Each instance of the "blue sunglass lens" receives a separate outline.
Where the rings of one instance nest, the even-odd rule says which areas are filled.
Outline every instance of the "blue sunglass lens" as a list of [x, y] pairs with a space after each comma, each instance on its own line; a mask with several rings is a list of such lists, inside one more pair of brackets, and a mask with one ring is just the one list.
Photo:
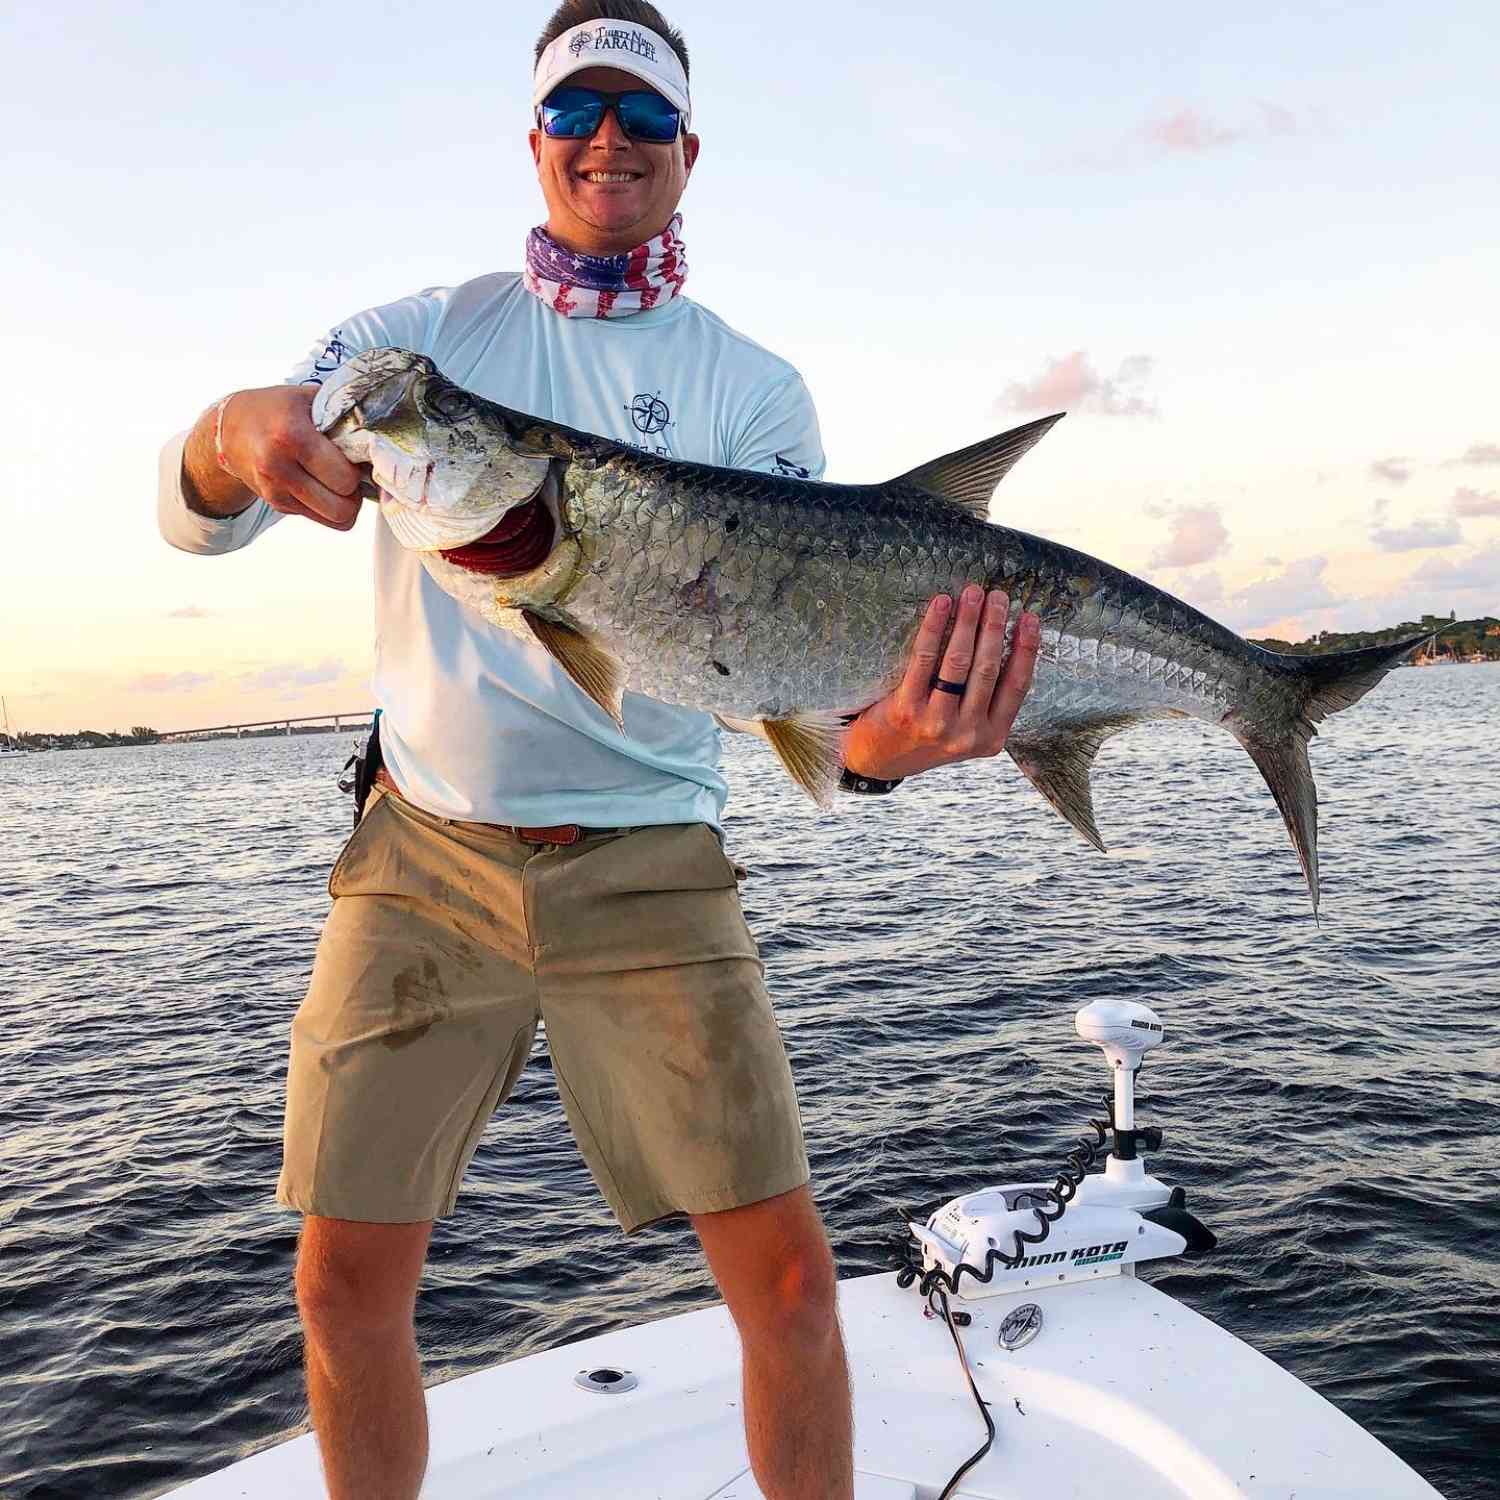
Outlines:
[[[608, 101], [605, 96], [592, 89], [562, 86], [553, 91], [542, 104], [543, 130], [551, 138], [577, 139], [591, 137], [599, 128]], [[613, 98], [621, 129], [631, 138], [654, 143], [668, 143], [678, 138], [680, 112], [662, 96], [652, 91], [632, 91]]]
[[623, 130], [633, 138], [656, 143], [666, 143], [676, 140], [679, 131], [680, 115], [678, 110], [662, 96], [654, 92], [635, 92], [622, 95], [618, 102], [617, 112]]
[[560, 87], [552, 92], [543, 103], [542, 109], [544, 133], [553, 138], [579, 138], [592, 136], [598, 129], [604, 110], [603, 100], [593, 91], [575, 88]]

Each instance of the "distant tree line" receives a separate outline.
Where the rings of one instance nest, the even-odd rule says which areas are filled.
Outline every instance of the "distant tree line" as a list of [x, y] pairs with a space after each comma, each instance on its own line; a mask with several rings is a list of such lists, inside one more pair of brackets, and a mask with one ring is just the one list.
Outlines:
[[122, 747], [120, 746], [157, 744], [161, 738], [160, 732], [148, 726], [133, 726], [129, 733], [85, 730], [64, 734], [46, 734], [26, 733], [7, 736], [0, 732], [0, 746], [7, 751]]
[[1409, 621], [1376, 631], [1356, 632], [1322, 631], [1307, 640], [1290, 642], [1276, 638], [1256, 638], [1253, 643], [1278, 653], [1306, 655], [1334, 653], [1393, 642], [1425, 632], [1437, 632], [1437, 638], [1423, 651], [1426, 658], [1459, 661], [1483, 661], [1500, 660], [1500, 619], [1487, 616], [1463, 621], [1428, 614], [1419, 621]]

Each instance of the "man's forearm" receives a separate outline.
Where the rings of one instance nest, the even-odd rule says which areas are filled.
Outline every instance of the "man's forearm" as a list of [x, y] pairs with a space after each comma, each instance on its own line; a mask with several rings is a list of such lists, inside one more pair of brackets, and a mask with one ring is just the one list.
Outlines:
[[216, 409], [211, 407], [198, 420], [190, 432], [183, 451], [183, 495], [189, 510], [216, 519], [228, 519], [247, 510], [256, 498], [253, 492], [218, 464], [214, 441]]

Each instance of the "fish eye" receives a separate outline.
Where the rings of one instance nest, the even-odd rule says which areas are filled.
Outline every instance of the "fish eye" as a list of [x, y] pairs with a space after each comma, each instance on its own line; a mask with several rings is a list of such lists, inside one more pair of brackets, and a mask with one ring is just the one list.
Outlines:
[[415, 393], [419, 410], [446, 425], [453, 425], [471, 416], [476, 409], [477, 403], [470, 393], [457, 386], [445, 381], [440, 383], [423, 380]]

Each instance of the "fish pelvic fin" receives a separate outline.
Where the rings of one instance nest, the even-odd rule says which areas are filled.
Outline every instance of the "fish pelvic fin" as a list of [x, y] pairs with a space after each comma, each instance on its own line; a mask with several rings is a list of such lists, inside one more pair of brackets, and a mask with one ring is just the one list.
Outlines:
[[1133, 716], [1092, 719], [1068, 725], [1046, 735], [1010, 735], [1005, 749], [1028, 780], [1089, 844], [1102, 853], [1107, 848], [1098, 830], [1092, 805], [1090, 770], [1099, 748], [1110, 738], [1139, 720]]
[[[843, 744], [847, 731], [843, 716], [832, 713], [807, 713], [780, 720], [762, 720], [752, 727], [768, 741], [790, 776], [824, 809], [831, 805], [841, 777]], [[737, 728], [743, 721], [734, 721]]]
[[988, 521], [990, 500], [996, 487], [1018, 460], [1038, 442], [1065, 413], [1058, 413], [1028, 423], [928, 462], [898, 477], [893, 483], [910, 483], [959, 505], [980, 520]]
[[616, 657], [596, 641], [572, 627], [528, 609], [521, 612], [534, 637], [563, 669], [577, 686], [606, 712], [623, 732], [623, 702], [624, 668]]
[[1290, 675], [1298, 710], [1287, 735], [1275, 739], [1254, 725], [1230, 715], [1224, 722], [1258, 766], [1283, 817], [1305, 877], [1315, 917], [1319, 910], [1320, 890], [1317, 842], [1318, 830], [1318, 800], [1307, 749], [1320, 721], [1356, 703], [1391, 671], [1434, 637], [1432, 632], [1391, 643], [1344, 652], [1305, 656], [1271, 655], [1279, 671]]

